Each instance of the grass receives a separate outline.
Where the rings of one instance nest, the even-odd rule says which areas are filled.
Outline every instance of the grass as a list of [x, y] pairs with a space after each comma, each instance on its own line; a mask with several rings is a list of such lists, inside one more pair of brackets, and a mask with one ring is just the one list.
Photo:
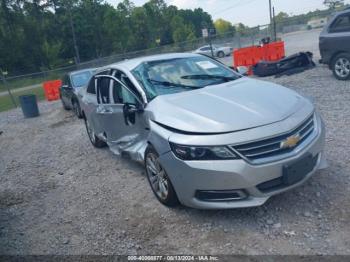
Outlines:
[[[38, 101], [46, 99], [45, 98], [43, 89], [41, 86], [28, 90], [26, 90], [13, 93], [13, 95], [17, 104], [18, 107], [20, 107], [18, 97], [24, 95], [32, 94], [36, 95]], [[4, 96], [0, 96], [0, 112], [8, 110], [15, 108], [12, 101], [10, 96], [8, 95]]]
[[[43, 76], [30, 78], [30, 77], [14, 79], [7, 80], [6, 84], [11, 90], [14, 89], [28, 86], [40, 84], [40, 85], [44, 82], [50, 80], [52, 80], [61, 79], [61, 78], [63, 74], [55, 73], [56, 74], [51, 74], [45, 77]], [[2, 81], [0, 81], [0, 92], [5, 91], [7, 91], [7, 89]]]

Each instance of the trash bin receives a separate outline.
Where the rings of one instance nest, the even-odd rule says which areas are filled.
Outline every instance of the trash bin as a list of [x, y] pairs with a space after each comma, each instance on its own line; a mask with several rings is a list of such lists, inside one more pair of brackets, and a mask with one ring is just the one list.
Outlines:
[[37, 102], [36, 96], [31, 94], [32, 95], [27, 95], [19, 96], [19, 101], [25, 118], [28, 118], [35, 117], [39, 116], [39, 112]]

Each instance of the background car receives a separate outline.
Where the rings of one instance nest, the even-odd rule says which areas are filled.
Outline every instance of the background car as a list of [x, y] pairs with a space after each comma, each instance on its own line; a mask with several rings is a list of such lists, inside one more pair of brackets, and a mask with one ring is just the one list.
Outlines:
[[[231, 47], [226, 46], [220, 47], [216, 45], [212, 45], [213, 49], [214, 56], [222, 58], [223, 57], [231, 55], [233, 48]], [[194, 53], [207, 55], [211, 56], [211, 49], [209, 45], [201, 47], [194, 51]]]
[[67, 110], [74, 110], [75, 115], [79, 118], [82, 117], [80, 105], [79, 94], [79, 90], [86, 85], [95, 71], [95, 69], [87, 69], [83, 70], [71, 72], [65, 75], [62, 80], [62, 85], [59, 90], [60, 94], [60, 98], [64, 109]]
[[328, 23], [320, 34], [319, 43], [320, 52], [322, 57], [320, 61], [322, 63], [329, 65], [330, 69], [332, 70], [335, 77], [340, 80], [350, 80], [350, 10], [346, 10], [336, 14]]

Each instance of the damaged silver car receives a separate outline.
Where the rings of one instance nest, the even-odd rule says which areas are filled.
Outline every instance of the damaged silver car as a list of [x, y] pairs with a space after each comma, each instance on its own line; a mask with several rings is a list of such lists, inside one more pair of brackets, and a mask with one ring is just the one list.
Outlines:
[[116, 155], [127, 154], [133, 159], [144, 163], [148, 180], [155, 195], [161, 203], [170, 206], [180, 203], [189, 207], [208, 209], [220, 209], [258, 206], [264, 204], [271, 196], [299, 186], [312, 176], [317, 170], [325, 167], [326, 163], [323, 151], [325, 138], [325, 128], [321, 117], [309, 100], [282, 86], [245, 77], [213, 59], [197, 54], [165, 54], [128, 60], [105, 67], [92, 78], [82, 98], [82, 110], [89, 139], [95, 147], [108, 146]]

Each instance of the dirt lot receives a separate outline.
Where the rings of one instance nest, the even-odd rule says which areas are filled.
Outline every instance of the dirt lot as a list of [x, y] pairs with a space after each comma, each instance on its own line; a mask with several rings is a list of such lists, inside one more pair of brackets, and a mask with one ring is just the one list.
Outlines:
[[[284, 41], [285, 45], [285, 51], [287, 56], [303, 51], [309, 51], [313, 53], [314, 57], [314, 61], [318, 61], [321, 57], [320, 58], [319, 45], [319, 36], [322, 29], [315, 29], [307, 31], [300, 31], [283, 34], [277, 36]], [[233, 56], [227, 56], [227, 57], [219, 59], [224, 63], [228, 65], [233, 65]], [[245, 43], [250, 45], [250, 43]]]
[[272, 198], [263, 207], [237, 210], [217, 211], [203, 211], [182, 207], [170, 209], [159, 204], [151, 192], [141, 165], [115, 156], [107, 149], [100, 150], [93, 148], [88, 139], [83, 122], [73, 117], [73, 113], [64, 111], [59, 103], [40, 103], [41, 117], [33, 119], [23, 119], [21, 112], [16, 110], [0, 114], [0, 130], [4, 131], [0, 136], [0, 254], [189, 254], [350, 254], [350, 165], [349, 161], [350, 123], [350, 82], [336, 81], [327, 68], [320, 67], [298, 75], [269, 80], [283, 84], [313, 98], [324, 117], [328, 130], [326, 151], [330, 168], [318, 173], [302, 187]]

